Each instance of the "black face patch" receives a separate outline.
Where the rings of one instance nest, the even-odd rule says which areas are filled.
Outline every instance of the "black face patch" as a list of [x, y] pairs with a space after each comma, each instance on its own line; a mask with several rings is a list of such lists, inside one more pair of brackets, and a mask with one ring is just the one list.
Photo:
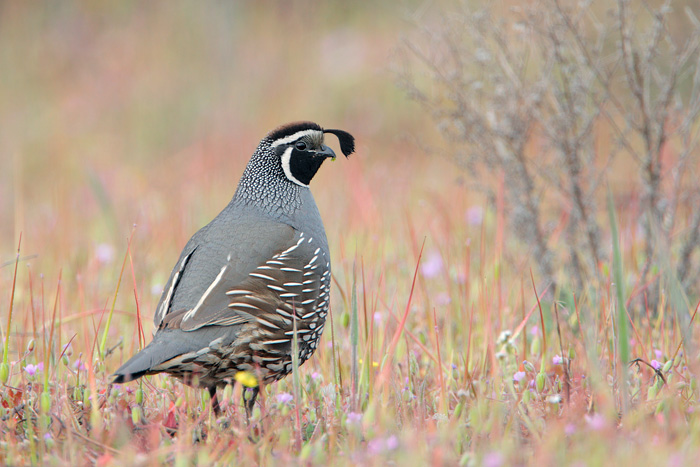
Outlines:
[[316, 153], [308, 151], [301, 151], [295, 148], [292, 151], [289, 163], [290, 172], [294, 178], [305, 185], [308, 185], [325, 160], [325, 155], [317, 155]]

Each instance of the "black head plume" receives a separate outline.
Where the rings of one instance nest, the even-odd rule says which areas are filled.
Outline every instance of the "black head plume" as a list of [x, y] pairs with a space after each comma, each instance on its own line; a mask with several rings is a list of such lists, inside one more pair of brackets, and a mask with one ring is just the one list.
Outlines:
[[353, 153], [355, 148], [354, 137], [349, 133], [341, 130], [333, 129], [324, 129], [323, 132], [333, 134], [337, 136], [340, 144], [341, 150], [346, 157]]

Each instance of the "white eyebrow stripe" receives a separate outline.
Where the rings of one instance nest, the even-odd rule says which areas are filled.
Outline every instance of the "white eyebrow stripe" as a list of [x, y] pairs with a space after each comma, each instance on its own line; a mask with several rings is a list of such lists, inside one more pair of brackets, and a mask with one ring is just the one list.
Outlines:
[[271, 145], [272, 148], [279, 146], [277, 145], [287, 144], [305, 136], [312, 135], [315, 133], [319, 133], [323, 135], [322, 131], [314, 129], [305, 130], [299, 131], [293, 134], [286, 137], [275, 140]]

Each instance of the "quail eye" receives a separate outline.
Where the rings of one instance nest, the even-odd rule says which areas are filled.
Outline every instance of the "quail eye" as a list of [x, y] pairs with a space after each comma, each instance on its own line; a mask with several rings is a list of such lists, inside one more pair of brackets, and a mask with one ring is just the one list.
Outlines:
[[307, 149], [307, 144], [303, 141], [297, 141], [295, 145], [296, 149], [300, 150], [302, 151]]

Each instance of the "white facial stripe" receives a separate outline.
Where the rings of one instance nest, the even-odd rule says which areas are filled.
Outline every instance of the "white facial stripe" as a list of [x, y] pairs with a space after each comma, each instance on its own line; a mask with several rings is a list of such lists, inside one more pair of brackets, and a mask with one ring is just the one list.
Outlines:
[[289, 136], [275, 140], [271, 146], [273, 148], [279, 145], [286, 144], [293, 142], [302, 137], [316, 133], [323, 133], [319, 130], [310, 129], [308, 130], [303, 130], [295, 133]]
[[290, 147], [286, 149], [281, 158], [282, 167], [285, 174], [288, 179], [294, 183], [301, 186], [305, 187], [309, 186], [295, 178], [291, 171], [290, 164], [291, 154], [294, 148]]

